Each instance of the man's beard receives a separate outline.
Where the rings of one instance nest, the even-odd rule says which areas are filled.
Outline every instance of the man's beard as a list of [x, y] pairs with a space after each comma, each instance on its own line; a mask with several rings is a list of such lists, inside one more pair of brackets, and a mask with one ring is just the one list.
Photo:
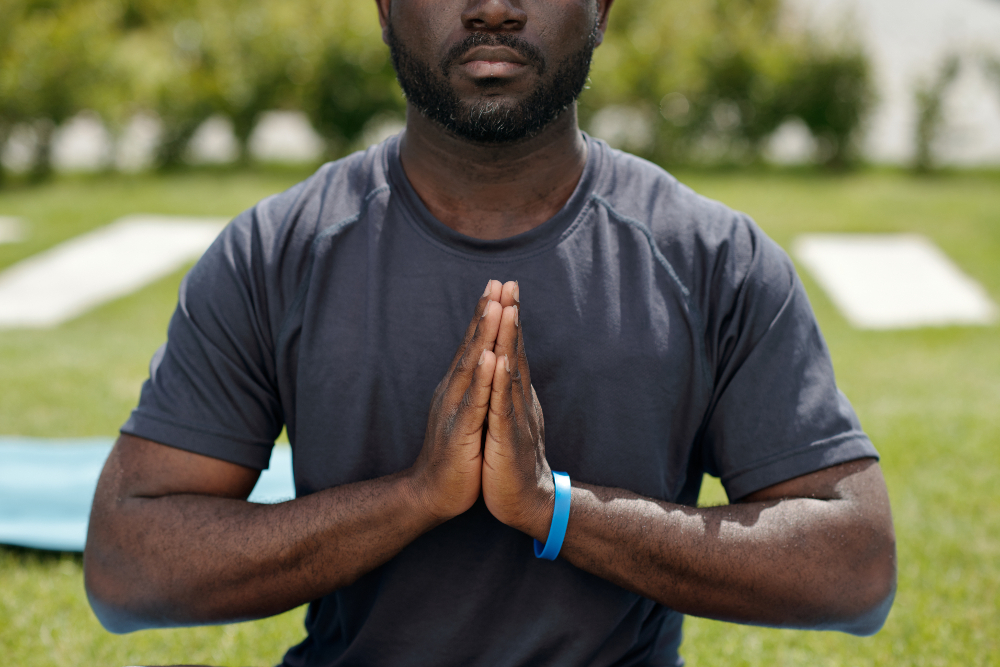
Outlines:
[[[534, 46], [514, 36], [503, 33], [474, 33], [452, 48], [442, 60], [437, 72], [414, 56], [401, 44], [390, 23], [388, 33], [389, 48], [399, 83], [409, 102], [426, 117], [458, 136], [478, 143], [495, 144], [513, 143], [536, 135], [572, 106], [587, 82], [598, 33], [596, 24], [584, 47], [564, 60], [551, 78], [545, 79], [547, 67], [543, 56]], [[535, 68], [541, 80], [537, 87], [523, 100], [515, 102], [502, 102], [484, 98], [469, 104], [462, 101], [448, 80], [450, 69], [472, 48], [483, 45], [505, 46], [515, 51], [531, 66]], [[477, 81], [477, 87], [484, 92], [505, 84], [505, 80], [485, 78]]]

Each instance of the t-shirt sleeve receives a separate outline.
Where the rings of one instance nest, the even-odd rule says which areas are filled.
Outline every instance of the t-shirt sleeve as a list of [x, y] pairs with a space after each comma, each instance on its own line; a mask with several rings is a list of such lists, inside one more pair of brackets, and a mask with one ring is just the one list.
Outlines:
[[748, 257], [744, 280], [732, 285], [730, 308], [718, 318], [713, 347], [718, 351], [713, 404], [703, 438], [706, 471], [719, 477], [732, 501], [768, 486], [844, 462], [878, 455], [845, 395], [837, 389], [830, 355], [802, 285], [787, 254], [749, 221], [744, 219], [742, 246], [750, 250], [732, 255]]
[[259, 266], [259, 242], [254, 233], [255, 211], [248, 211], [229, 224], [182, 281], [177, 307], [168, 327], [168, 340], [153, 356], [148, 380], [143, 385], [138, 406], [121, 429], [124, 433], [257, 469], [267, 468], [274, 440], [280, 433], [284, 421], [275, 383], [275, 367], [267, 314], [266, 292]]

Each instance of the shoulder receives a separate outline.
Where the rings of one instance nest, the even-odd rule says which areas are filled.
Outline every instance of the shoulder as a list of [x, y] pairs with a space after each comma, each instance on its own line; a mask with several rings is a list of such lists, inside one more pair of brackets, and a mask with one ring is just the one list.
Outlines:
[[748, 215], [698, 193], [682, 183], [664, 169], [643, 159], [603, 145], [606, 173], [595, 193], [598, 203], [606, 208], [612, 218], [642, 227], [692, 291], [708, 275], [738, 280], [749, 272], [755, 262], [764, 259], [770, 262], [786, 263], [787, 256]]
[[313, 243], [318, 238], [357, 219], [374, 197], [388, 190], [385, 153], [391, 146], [393, 139], [324, 165], [312, 176], [283, 192], [266, 198], [234, 219], [222, 234], [219, 241], [229, 251], [222, 254], [231, 257], [243, 257], [254, 265], [255, 270], [267, 272], [275, 279], [292, 278], [308, 263]]
[[279, 325], [310, 272], [316, 240], [357, 220], [371, 200], [388, 189], [384, 156], [391, 139], [384, 143], [324, 165], [311, 177], [281, 193], [266, 198], [233, 219], [187, 276], [182, 301], [190, 297], [208, 301], [229, 300], [243, 301], [272, 327]]
[[331, 228], [357, 218], [374, 196], [389, 189], [386, 171], [386, 151], [392, 148], [393, 138], [383, 143], [322, 166], [313, 176], [283, 192], [264, 199], [233, 222], [234, 232], [240, 236], [256, 238], [269, 259], [277, 259], [295, 249], [306, 251], [316, 237], [329, 232]]
[[642, 230], [687, 294], [691, 306], [708, 332], [723, 325], [746, 300], [773, 314], [779, 310], [797, 281], [794, 267], [786, 252], [765, 233], [749, 215], [697, 193], [660, 167], [638, 157], [602, 145], [605, 173], [594, 193], [597, 204], [607, 210], [610, 222], [635, 226]]

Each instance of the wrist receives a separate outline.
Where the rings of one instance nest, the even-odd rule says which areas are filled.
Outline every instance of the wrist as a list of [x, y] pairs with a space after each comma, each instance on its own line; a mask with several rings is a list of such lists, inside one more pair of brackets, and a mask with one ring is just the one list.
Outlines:
[[406, 511], [413, 514], [416, 521], [424, 525], [428, 530], [454, 517], [442, 511], [442, 505], [432, 496], [431, 487], [423, 476], [419, 474], [415, 468], [411, 467], [400, 474], [399, 482], [400, 498]]
[[523, 532], [540, 541], [544, 542], [548, 535], [555, 507], [555, 498], [556, 492], [551, 470], [546, 470], [539, 480], [538, 488], [532, 495], [532, 500], [524, 515], [525, 519], [523, 527], [518, 528]]
[[534, 539], [534, 549], [536, 557], [548, 560], [556, 560], [561, 550], [568, 526], [568, 522], [571, 508], [572, 492], [571, 480], [567, 473], [553, 471], [552, 475], [555, 489], [553, 510], [547, 535], [544, 541], [538, 539]]

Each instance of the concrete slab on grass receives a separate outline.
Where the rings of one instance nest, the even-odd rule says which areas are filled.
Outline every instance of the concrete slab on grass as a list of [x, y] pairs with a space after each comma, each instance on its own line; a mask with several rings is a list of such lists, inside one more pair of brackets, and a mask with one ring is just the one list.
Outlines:
[[846, 318], [855, 328], [882, 330], [954, 325], [986, 325], [998, 322], [998, 308], [981, 285], [965, 274], [936, 246], [923, 236], [912, 234], [812, 234], [799, 237], [794, 243], [793, 253], [802, 262]]
[[226, 223], [227, 219], [137, 215], [123, 218], [111, 224], [75, 238], [20, 262], [0, 273], [0, 328], [40, 328], [56, 326], [108, 301], [131, 293], [150, 283], [171, 273], [204, 252]]
[[20, 218], [8, 216], [0, 216], [0, 244], [5, 243], [16, 243], [23, 240], [26, 234], [24, 221]]

